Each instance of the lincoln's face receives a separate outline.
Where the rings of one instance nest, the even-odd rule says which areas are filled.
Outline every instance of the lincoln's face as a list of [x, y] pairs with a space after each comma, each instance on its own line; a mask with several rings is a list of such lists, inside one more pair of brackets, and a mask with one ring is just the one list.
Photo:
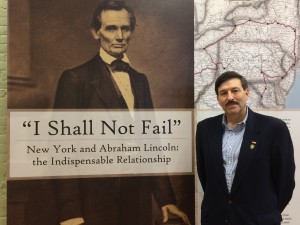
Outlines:
[[101, 28], [97, 31], [93, 31], [93, 34], [96, 39], [100, 39], [101, 47], [109, 54], [115, 57], [122, 57], [123, 53], [127, 51], [130, 38], [132, 32], [130, 25], [130, 16], [127, 10], [123, 9], [118, 11], [116, 10], [106, 10], [101, 12]]

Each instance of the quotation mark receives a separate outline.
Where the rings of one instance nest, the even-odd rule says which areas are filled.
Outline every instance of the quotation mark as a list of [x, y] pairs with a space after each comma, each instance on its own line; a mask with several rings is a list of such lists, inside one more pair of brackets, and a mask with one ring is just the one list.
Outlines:
[[173, 126], [180, 126], [181, 122], [181, 120], [176, 120], [172, 121], [174, 122]]
[[26, 122], [28, 121], [24, 121], [23, 123], [23, 127], [31, 127], [31, 121]]

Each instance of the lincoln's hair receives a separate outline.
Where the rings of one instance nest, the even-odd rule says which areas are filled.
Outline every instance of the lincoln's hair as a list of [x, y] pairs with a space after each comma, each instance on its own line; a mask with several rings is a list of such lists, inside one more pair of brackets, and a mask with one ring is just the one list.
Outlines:
[[223, 83], [229, 80], [234, 79], [239, 79], [241, 82], [242, 87], [245, 91], [248, 87], [248, 81], [241, 75], [236, 72], [232, 71], [228, 71], [223, 73], [216, 79], [215, 84], [215, 92], [217, 96], [218, 94], [218, 89], [221, 85]]
[[124, 1], [122, 0], [107, 0], [100, 3], [95, 10], [93, 15], [91, 27], [96, 31], [98, 31], [101, 27], [101, 14], [103, 11], [110, 10], [114, 10], [119, 11], [123, 9], [124, 9], [129, 13], [130, 19], [130, 27], [131, 31], [134, 31], [136, 24], [136, 19], [132, 10], [130, 7], [126, 6]]

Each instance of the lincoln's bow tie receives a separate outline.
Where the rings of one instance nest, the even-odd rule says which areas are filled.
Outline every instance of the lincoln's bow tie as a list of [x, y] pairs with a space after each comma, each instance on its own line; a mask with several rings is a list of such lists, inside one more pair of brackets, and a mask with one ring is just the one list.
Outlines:
[[130, 65], [127, 63], [119, 59], [117, 59], [113, 61], [109, 66], [113, 73], [114, 72], [126, 72], [128, 73], [130, 69]]

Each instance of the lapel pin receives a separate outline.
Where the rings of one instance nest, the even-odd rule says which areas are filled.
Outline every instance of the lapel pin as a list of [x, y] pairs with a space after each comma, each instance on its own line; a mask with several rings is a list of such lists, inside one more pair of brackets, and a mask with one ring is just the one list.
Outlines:
[[250, 147], [250, 148], [252, 151], [255, 147], [256, 141], [252, 141]]

